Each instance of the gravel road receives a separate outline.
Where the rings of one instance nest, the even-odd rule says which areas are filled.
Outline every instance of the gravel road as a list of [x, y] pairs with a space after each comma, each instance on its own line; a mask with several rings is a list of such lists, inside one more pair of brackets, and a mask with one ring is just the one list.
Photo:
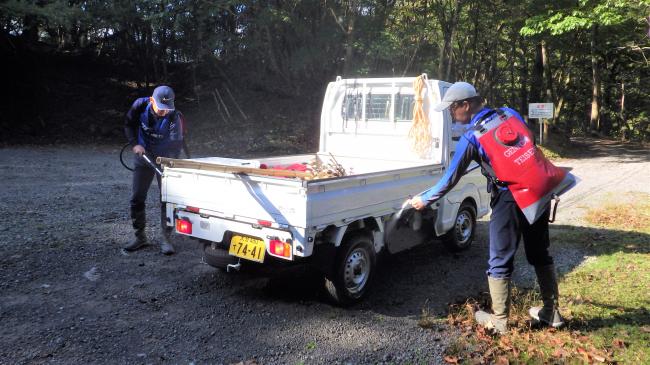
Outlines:
[[[458, 332], [443, 324], [427, 330], [416, 324], [423, 309], [444, 318], [447, 305], [487, 289], [484, 274], [487, 249], [486, 221], [481, 221], [474, 247], [460, 254], [447, 253], [437, 241], [385, 260], [369, 299], [347, 310], [327, 304], [307, 282], [292, 288], [272, 286], [268, 279], [242, 274], [225, 274], [203, 263], [198, 242], [182, 238], [176, 238], [177, 255], [165, 257], [153, 246], [129, 255], [119, 249], [132, 235], [127, 209], [130, 190], [130, 174], [119, 165], [115, 147], [15, 147], [0, 149], [0, 364], [31, 363], [225, 363], [295, 364], [440, 363], [446, 347]], [[583, 210], [606, 199], [612, 191], [650, 191], [650, 158], [648, 150], [602, 141], [602, 148], [559, 163], [571, 167], [584, 181], [564, 197], [557, 225], [578, 225]], [[561, 269], [567, 271], [585, 259], [583, 253], [556, 249], [554, 253]], [[157, 188], [152, 188], [148, 203], [149, 237], [157, 237]], [[522, 285], [531, 284], [532, 272], [520, 258], [516, 280]]]

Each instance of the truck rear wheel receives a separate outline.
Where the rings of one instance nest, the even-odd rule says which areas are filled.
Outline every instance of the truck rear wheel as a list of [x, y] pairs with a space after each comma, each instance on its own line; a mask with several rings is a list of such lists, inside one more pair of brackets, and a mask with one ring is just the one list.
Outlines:
[[204, 247], [204, 261], [209, 265], [213, 267], [225, 270], [229, 264], [237, 264], [238, 258], [230, 255], [226, 249], [215, 248], [210, 244], [206, 244]]
[[359, 302], [367, 293], [374, 274], [376, 263], [376, 256], [371, 238], [363, 234], [353, 234], [345, 240], [343, 244], [339, 249], [334, 263], [335, 267], [333, 273], [326, 278], [325, 283], [326, 295], [336, 304], [344, 306], [350, 305]]
[[468, 202], [463, 202], [459, 209], [452, 229], [442, 236], [442, 241], [446, 248], [453, 252], [456, 252], [468, 249], [472, 244], [476, 228], [476, 211], [473, 205]]

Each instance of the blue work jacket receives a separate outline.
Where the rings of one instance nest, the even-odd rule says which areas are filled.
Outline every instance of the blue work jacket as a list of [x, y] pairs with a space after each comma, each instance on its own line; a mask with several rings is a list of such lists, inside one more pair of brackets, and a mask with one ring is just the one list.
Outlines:
[[[492, 170], [489, 166], [490, 161], [480, 143], [474, 134], [472, 128], [479, 123], [489, 123], [493, 118], [498, 117], [497, 113], [494, 113], [492, 108], [485, 107], [475, 114], [468, 125], [468, 128], [461, 137], [456, 145], [456, 149], [449, 167], [441, 179], [432, 187], [421, 194], [420, 197], [425, 204], [431, 204], [438, 200], [453, 188], [464, 174], [471, 162], [474, 161], [483, 167], [481, 172], [488, 178], [488, 191], [493, 188], [506, 189], [506, 187], [498, 186], [494, 183], [496, 177], [487, 172]], [[506, 112], [511, 113], [524, 124], [526, 123], [519, 113], [512, 109], [504, 107], [500, 109]]]
[[125, 133], [128, 140], [133, 144], [137, 143], [143, 146], [148, 154], [152, 154], [157, 157], [176, 157], [179, 155], [183, 145], [183, 127], [180, 112], [174, 111], [163, 117], [156, 116], [148, 97], [136, 99], [126, 115], [125, 122]]

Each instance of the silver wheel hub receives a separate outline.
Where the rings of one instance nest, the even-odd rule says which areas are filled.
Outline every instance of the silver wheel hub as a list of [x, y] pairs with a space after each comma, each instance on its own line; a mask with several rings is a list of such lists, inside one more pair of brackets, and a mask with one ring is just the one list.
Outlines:
[[370, 262], [368, 253], [364, 249], [358, 248], [349, 253], [345, 263], [343, 279], [344, 279], [346, 289], [351, 293], [358, 293], [363, 290], [367, 282], [370, 271]]
[[459, 213], [459, 214], [456, 220], [455, 227], [455, 232], [457, 240], [459, 244], [463, 244], [467, 242], [470, 238], [472, 233], [473, 225], [472, 219], [470, 215], [467, 211], [463, 211]]

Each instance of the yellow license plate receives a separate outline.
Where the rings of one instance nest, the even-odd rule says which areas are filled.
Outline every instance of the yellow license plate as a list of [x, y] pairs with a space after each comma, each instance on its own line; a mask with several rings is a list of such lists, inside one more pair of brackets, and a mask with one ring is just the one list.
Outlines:
[[255, 238], [243, 236], [234, 235], [231, 240], [229, 251], [229, 254], [238, 257], [257, 262], [263, 262], [265, 254], [265, 245], [263, 240]]

